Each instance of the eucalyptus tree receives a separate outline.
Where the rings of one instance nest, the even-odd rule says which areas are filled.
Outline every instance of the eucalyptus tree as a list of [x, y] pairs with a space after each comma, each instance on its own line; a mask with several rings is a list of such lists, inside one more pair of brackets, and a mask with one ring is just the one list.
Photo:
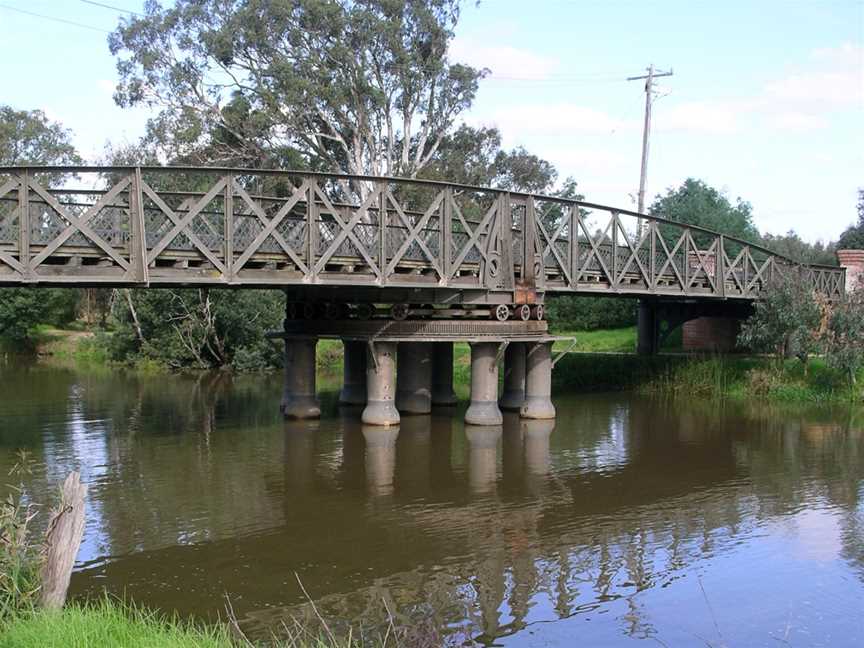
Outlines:
[[196, 153], [208, 156], [198, 161], [277, 165], [272, 151], [297, 151], [313, 168], [356, 174], [415, 176], [431, 162], [459, 116], [471, 105], [485, 71], [449, 61], [448, 50], [459, 16], [459, 0], [178, 0], [166, 8], [151, 0], [146, 3], [143, 15], [123, 19], [109, 38], [110, 51], [116, 56], [119, 80], [114, 99], [121, 106], [147, 105], [160, 111], [148, 124], [148, 136], [162, 145], [172, 159]]

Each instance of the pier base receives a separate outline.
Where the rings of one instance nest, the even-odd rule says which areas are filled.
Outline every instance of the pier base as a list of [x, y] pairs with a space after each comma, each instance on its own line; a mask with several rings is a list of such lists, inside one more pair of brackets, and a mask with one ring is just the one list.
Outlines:
[[400, 413], [409, 414], [427, 414], [431, 412], [432, 402], [431, 394], [432, 374], [432, 344], [427, 342], [401, 342], [398, 346], [398, 376], [396, 398], [396, 408]]
[[433, 344], [432, 359], [432, 406], [453, 406], [458, 402], [453, 387], [453, 342], [442, 342]]
[[499, 402], [500, 409], [504, 411], [519, 411], [525, 398], [526, 362], [526, 348], [524, 343], [516, 342], [509, 344], [504, 355], [504, 367], [503, 392]]
[[280, 409], [285, 417], [291, 419], [302, 419], [319, 418], [321, 414], [320, 406], [316, 394], [316, 352], [317, 338], [286, 338], [285, 345], [285, 364], [283, 397]]
[[366, 344], [361, 341], [351, 341], [343, 340], [344, 352], [343, 385], [340, 391], [339, 402], [346, 405], [365, 405], [367, 397], [366, 390]]
[[520, 417], [530, 419], [555, 419], [556, 411], [551, 399], [551, 377], [552, 365], [551, 354], [552, 342], [532, 343], [528, 349], [526, 357], [526, 388], [525, 400], [520, 410]]
[[367, 401], [361, 417], [363, 423], [370, 425], [397, 425], [400, 421], [400, 416], [395, 404], [396, 350], [398, 345], [394, 342], [378, 342], [369, 345], [367, 351], [366, 372]]
[[502, 425], [503, 417], [497, 401], [498, 381], [498, 374], [497, 355], [499, 344], [494, 342], [473, 342], [471, 346], [471, 401], [465, 415], [465, 423], [472, 425]]

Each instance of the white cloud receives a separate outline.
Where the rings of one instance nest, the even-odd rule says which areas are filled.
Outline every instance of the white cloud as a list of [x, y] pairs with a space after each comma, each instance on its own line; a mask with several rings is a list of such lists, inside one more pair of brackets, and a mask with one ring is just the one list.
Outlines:
[[451, 44], [449, 52], [451, 60], [491, 70], [491, 79], [504, 78], [534, 80], [546, 79], [560, 68], [560, 61], [556, 58], [541, 55], [528, 50], [506, 45], [488, 45], [472, 40], [457, 38]]
[[639, 126], [635, 123], [614, 117], [605, 112], [581, 105], [566, 102], [562, 103], [528, 104], [516, 105], [492, 111], [491, 120], [506, 134], [518, 134], [520, 138], [552, 136], [561, 138], [562, 134], [576, 133], [586, 134], [611, 134], [621, 130], [631, 130]]
[[717, 134], [728, 134], [736, 131], [739, 127], [737, 120], [738, 109], [733, 104], [701, 102], [685, 102], [665, 107], [656, 113], [655, 122], [657, 130], [684, 131]]
[[785, 131], [804, 132], [823, 129], [829, 127], [830, 121], [822, 116], [799, 112], [783, 112], [773, 117], [772, 122], [774, 128]]
[[799, 110], [815, 110], [824, 111], [851, 108], [864, 108], [864, 47], [847, 43], [835, 48], [827, 48], [815, 50], [810, 57], [816, 63], [765, 85], [763, 100], [767, 103], [780, 102], [788, 109]]

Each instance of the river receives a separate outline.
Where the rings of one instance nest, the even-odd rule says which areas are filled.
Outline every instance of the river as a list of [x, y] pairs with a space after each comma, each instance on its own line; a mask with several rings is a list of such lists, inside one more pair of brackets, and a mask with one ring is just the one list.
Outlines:
[[653, 645], [678, 646], [864, 646], [864, 421], [845, 412], [694, 402], [687, 405], [628, 394], [555, 395], [559, 415], [554, 424], [507, 417], [502, 428], [469, 428], [461, 423], [464, 407], [404, 419], [398, 431], [360, 426], [358, 409], [339, 409], [333, 393], [322, 394], [324, 417], [316, 422], [283, 422], [277, 412], [282, 380], [277, 376], [145, 376], [111, 370], [87, 371], [45, 366], [0, 364], [0, 471], [5, 477], [22, 448], [30, 452], [32, 473], [24, 479], [29, 498], [48, 502], [68, 470], [79, 469], [89, 488], [86, 530], [70, 591], [78, 599], [108, 591], [141, 604], [201, 619], [224, 618], [226, 597], [249, 637], [267, 638], [295, 619], [312, 618], [307, 596], [336, 629], [351, 627], [370, 636], [385, 629], [389, 617], [409, 633], [404, 645], [586, 646]]

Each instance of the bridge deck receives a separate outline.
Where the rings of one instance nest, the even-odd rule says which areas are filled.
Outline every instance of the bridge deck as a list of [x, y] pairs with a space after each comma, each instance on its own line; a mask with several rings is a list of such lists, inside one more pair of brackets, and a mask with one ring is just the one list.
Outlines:
[[194, 285], [280, 287], [330, 286], [377, 288], [381, 298], [391, 289], [428, 289], [485, 295], [489, 301], [533, 301], [548, 291], [680, 297], [754, 299], [774, 277], [792, 273], [829, 298], [842, 298], [845, 278], [843, 268], [804, 266], [764, 248], [723, 234], [611, 207], [553, 197], [426, 181], [311, 173], [250, 170], [131, 167], [0, 167], [0, 284], [144, 286]]

